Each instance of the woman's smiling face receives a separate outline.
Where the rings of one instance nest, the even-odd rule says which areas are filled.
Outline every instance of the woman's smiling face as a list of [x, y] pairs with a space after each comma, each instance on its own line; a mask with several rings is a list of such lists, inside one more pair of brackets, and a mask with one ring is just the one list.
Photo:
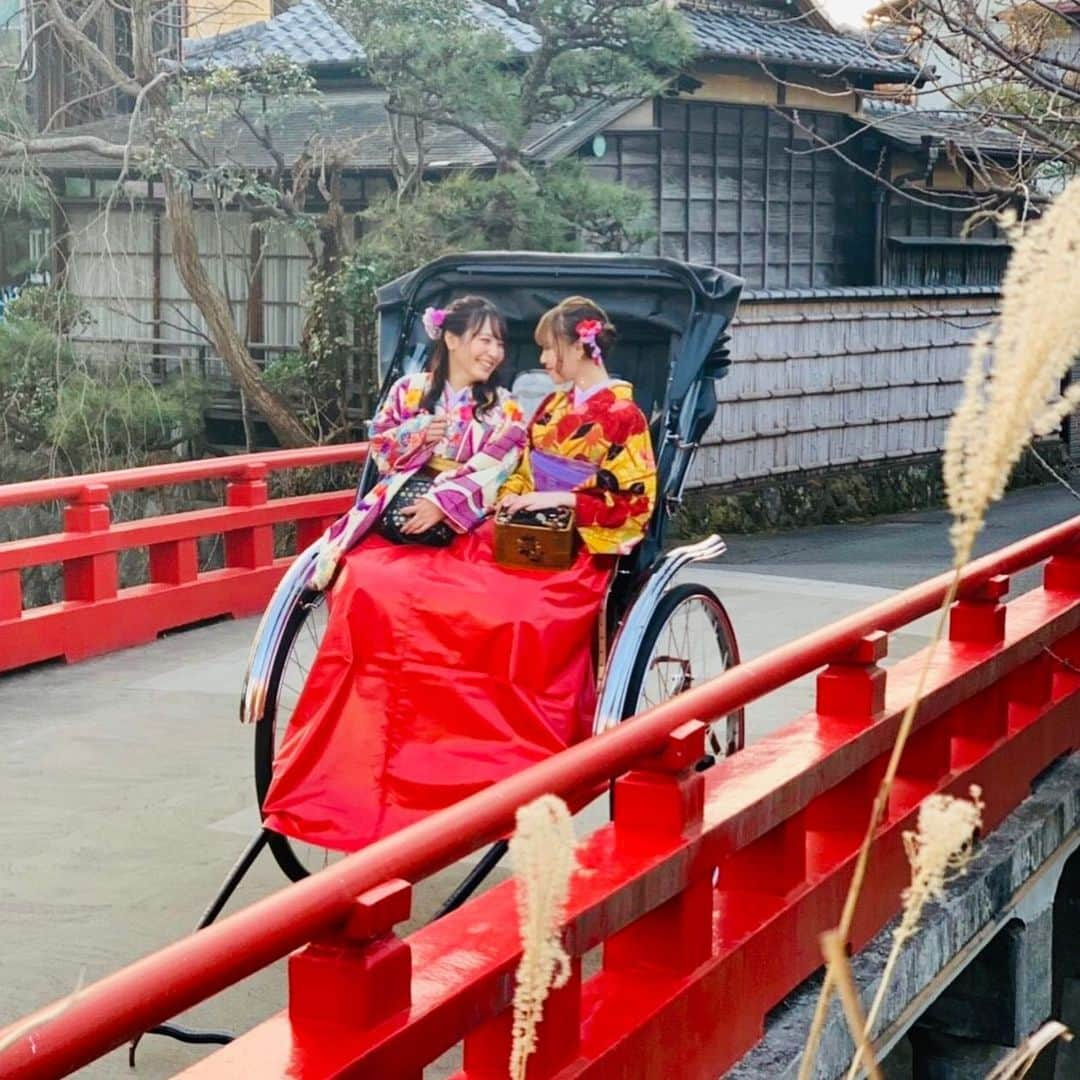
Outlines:
[[450, 333], [446, 335], [451, 381], [471, 384], [488, 382], [505, 358], [505, 344], [489, 318], [483, 324], [474, 331], [460, 336]]

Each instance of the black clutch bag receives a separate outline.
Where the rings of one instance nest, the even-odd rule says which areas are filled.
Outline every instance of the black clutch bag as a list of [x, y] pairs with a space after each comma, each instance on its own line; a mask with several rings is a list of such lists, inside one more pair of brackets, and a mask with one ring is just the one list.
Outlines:
[[375, 526], [375, 531], [386, 539], [399, 544], [416, 544], [434, 547], [448, 547], [457, 535], [445, 521], [441, 522], [421, 533], [407, 534], [401, 531], [410, 519], [402, 512], [431, 490], [437, 475], [436, 471], [425, 469], [416, 473], [405, 482], [386, 507]]

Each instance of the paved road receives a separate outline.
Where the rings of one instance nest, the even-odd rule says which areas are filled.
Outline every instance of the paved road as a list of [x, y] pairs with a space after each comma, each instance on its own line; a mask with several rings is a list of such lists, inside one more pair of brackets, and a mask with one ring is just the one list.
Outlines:
[[[236, 721], [237, 696], [254, 620], [215, 625], [76, 666], [52, 665], [0, 678], [0, 925], [0, 1025], [172, 940], [192, 926], [256, 825], [250, 778], [251, 734]], [[729, 605], [745, 655], [750, 657], [944, 569], [948, 565], [947, 518], [934, 511], [773, 536], [732, 538], [726, 558], [700, 571]], [[192, 1023], [244, 1030], [283, 1004], [283, 968], [280, 964], [197, 1008], [186, 1018]], [[986, 551], [1076, 513], [1074, 499], [1055, 488], [1019, 492], [996, 510], [981, 544]], [[811, 687], [805, 682], [750, 707], [749, 736], [756, 738], [807, 708]], [[206, 1052], [154, 1039], [144, 1042], [135, 1076], [143, 1080], [170, 1076]], [[266, 857], [247, 879], [235, 903], [247, 903], [281, 886], [283, 879]], [[115, 1054], [79, 1074], [88, 1079], [130, 1077], [123, 1056]], [[926, 630], [919, 625], [893, 638], [894, 658], [921, 646]], [[417, 901], [422, 912], [448, 890], [448, 874]], [[431, 1073], [442, 1075], [454, 1064], [449, 1059]]]

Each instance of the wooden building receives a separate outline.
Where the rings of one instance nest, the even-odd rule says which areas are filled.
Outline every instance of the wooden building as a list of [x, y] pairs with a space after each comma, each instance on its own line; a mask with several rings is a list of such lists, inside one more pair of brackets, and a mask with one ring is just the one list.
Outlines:
[[[700, 50], [694, 65], [663, 95], [651, 100], [583, 108], [567, 125], [529, 132], [525, 155], [540, 163], [578, 155], [596, 175], [648, 192], [658, 226], [649, 251], [723, 267], [744, 277], [754, 305], [779, 296], [820, 310], [845, 301], [851, 290], [917, 288], [920, 299], [904, 303], [926, 309], [928, 288], [990, 290], [999, 282], [1008, 248], [989, 225], [962, 236], [963, 215], [950, 208], [967, 180], [948, 165], [947, 145], [969, 140], [985, 155], [1015, 160], [1016, 148], [1007, 134], [971, 129], [960, 117], [880, 104], [879, 87], [918, 83], [920, 75], [891, 40], [840, 34], [809, 1], [757, 0], [753, 3], [693, 0], [678, 5]], [[206, 345], [205, 326], [172, 268], [170, 233], [161, 213], [160, 186], [151, 180], [127, 182], [125, 196], [104, 216], [100, 200], [116, 186], [116, 166], [82, 152], [55, 155], [49, 166], [71, 227], [66, 262], [67, 284], [90, 304], [97, 320], [82, 346], [106, 356], [130, 350], [166, 366], [199, 357], [204, 371], [220, 371]], [[302, 0], [277, 17], [212, 38], [184, 42], [184, 61], [193, 70], [215, 65], [240, 68], [278, 54], [310, 68], [322, 90], [321, 116], [340, 139], [353, 145], [344, 187], [349, 208], [360, 209], [392, 183], [383, 94], [363, 80], [360, 45], [314, 0]], [[237, 209], [217, 219], [207, 210], [200, 223], [200, 240], [218, 280], [227, 281], [237, 321], [258, 353], [267, 358], [298, 346], [308, 257], [297, 239], [269, 238], [251, 271], [251, 217]], [[494, 167], [489, 152], [456, 130], [436, 130], [426, 155], [431, 175]], [[829, 371], [857, 387], [845, 349], [887, 363], [891, 343], [861, 343], [858, 335], [875, 327], [856, 304]], [[286, 160], [295, 160], [314, 128], [314, 107], [305, 107], [276, 122], [277, 145]], [[238, 165], [269, 169], [273, 162], [251, 134], [237, 128], [217, 148]], [[920, 331], [918, 342], [900, 346], [904, 367], [937, 371], [934, 334]], [[932, 404], [933, 435], [892, 394], [890, 409], [905, 418], [920, 449], [936, 439], [942, 406], [939, 393]], [[793, 372], [768, 369], [780, 382], [752, 393], [791, 393]], [[874, 178], [917, 185], [919, 202], [913, 202]], [[717, 467], [717, 474], [745, 477], [769, 468]], [[830, 430], [842, 430], [846, 405], [830, 412]], [[960, 342], [950, 342], [948, 398]], [[523, 32], [500, 15], [493, 18], [512, 39]], [[790, 351], [793, 330], [785, 330], [775, 348]], [[888, 444], [887, 455], [901, 454], [907, 435]], [[770, 352], [756, 331], [755, 356]]]
[[[749, 287], [788, 288], [884, 284], [995, 284], [1001, 275], [1003, 241], [986, 227], [969, 242], [959, 236], [964, 215], [915, 203], [875, 183], [874, 174], [890, 178], [948, 172], [936, 149], [958, 135], [946, 117], [909, 110], [882, 112], [872, 105], [875, 86], [917, 82], [920, 74], [890, 44], [840, 34], [808, 3], [797, 11], [775, 0], [747, 4], [696, 1], [679, 5], [701, 53], [697, 62], [667, 95], [650, 101], [585, 109], [567, 126], [537, 133], [526, 151], [538, 161], [579, 154], [596, 174], [650, 193], [658, 229], [653, 251], [728, 268], [744, 277]], [[306, 65], [315, 73], [338, 134], [359, 136], [348, 185], [355, 207], [390, 183], [389, 147], [380, 92], [362, 82], [362, 49], [315, 0], [303, 0], [277, 17], [211, 38], [188, 39], [184, 60], [193, 69], [214, 65], [244, 67], [276, 53]], [[86, 154], [66, 154], [50, 164], [63, 197], [73, 209], [92, 203], [115, 175], [115, 166]], [[487, 152], [457, 131], [438, 133], [429, 152], [432, 173], [491, 165]], [[286, 161], [310, 133], [310, 116], [301, 111], [278, 127]], [[238, 165], [269, 167], [267, 154], [240, 131], [231, 150]], [[1006, 134], [966, 131], [988, 152], [1016, 154]], [[526, 36], [500, 16], [500, 24], [510, 36]], [[947, 177], [942, 186], [954, 191], [964, 178]], [[146, 208], [155, 202], [149, 186]]]

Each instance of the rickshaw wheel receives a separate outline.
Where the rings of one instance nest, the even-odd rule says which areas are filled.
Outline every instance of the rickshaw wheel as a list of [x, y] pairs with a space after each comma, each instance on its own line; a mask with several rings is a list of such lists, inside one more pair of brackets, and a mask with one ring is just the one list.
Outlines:
[[[675, 587], [664, 595], [651, 616], [630, 676], [623, 711], [624, 720], [717, 676], [739, 662], [738, 648], [732, 624], [721, 602], [709, 588], [695, 583], [685, 583]], [[711, 720], [706, 743], [707, 752], [715, 758], [726, 757], [743, 748], [745, 736], [745, 711], [740, 708], [725, 717]]]
[[[281, 738], [286, 730], [327, 626], [328, 610], [323, 593], [306, 592], [301, 595], [288, 619], [270, 672], [263, 714], [255, 723], [254, 767], [256, 791], [260, 814], [273, 777], [273, 764]], [[267, 842], [280, 868], [290, 880], [297, 881], [343, 857], [345, 853], [293, 840], [277, 832], [268, 831]]]

